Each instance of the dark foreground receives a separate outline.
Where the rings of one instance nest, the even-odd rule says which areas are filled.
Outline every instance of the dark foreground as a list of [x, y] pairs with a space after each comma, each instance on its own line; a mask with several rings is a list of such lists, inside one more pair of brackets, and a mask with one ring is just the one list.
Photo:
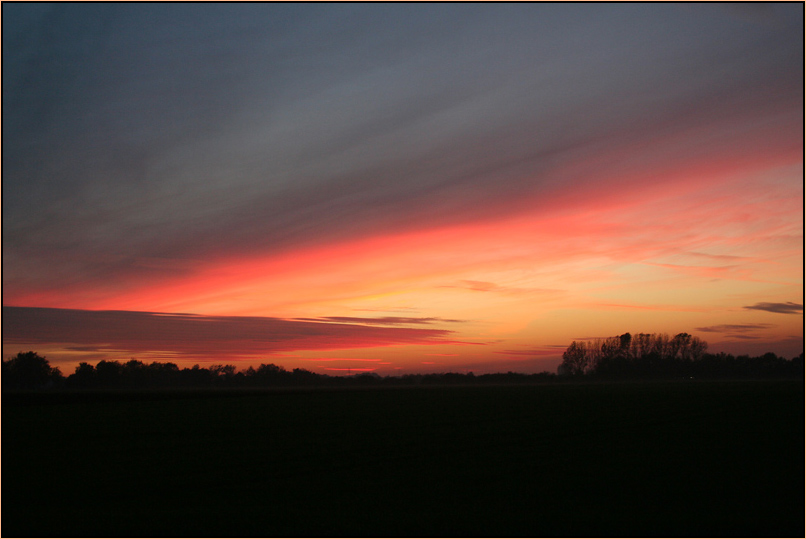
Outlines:
[[308, 536], [468, 536], [655, 536], [804, 537], [804, 390], [802, 381], [692, 382], [635, 384], [565, 384], [500, 387], [429, 387], [261, 392], [59, 394], [29, 395], [2, 393], [2, 536], [71, 537], [106, 536]]

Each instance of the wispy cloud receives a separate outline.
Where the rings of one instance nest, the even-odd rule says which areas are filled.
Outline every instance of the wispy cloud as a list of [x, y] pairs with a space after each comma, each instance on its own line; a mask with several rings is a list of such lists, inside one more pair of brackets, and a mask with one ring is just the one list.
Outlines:
[[695, 306], [662, 304], [636, 304], [614, 303], [591, 303], [589, 306], [602, 309], [625, 310], [650, 311], [661, 311], [665, 312], [669, 311], [692, 312], [704, 312], [709, 310], [709, 308]]
[[440, 288], [454, 288], [465, 289], [477, 292], [493, 292], [506, 295], [531, 295], [535, 294], [554, 295], [562, 294], [562, 290], [536, 288], [532, 287], [520, 287], [500, 285], [493, 282], [472, 280], [461, 280], [458, 284], [452, 285], [441, 285]]
[[758, 310], [782, 314], [798, 314], [803, 312], [803, 305], [791, 302], [781, 303], [761, 302], [751, 306], [745, 306], [744, 309], [754, 310]]
[[773, 326], [770, 324], [721, 324], [723, 325], [718, 325], [703, 327], [699, 327], [695, 328], [697, 331], [719, 333], [738, 333], [766, 329]]
[[365, 325], [390, 325], [394, 326], [399, 325], [429, 325], [435, 323], [461, 323], [465, 320], [447, 319], [436, 317], [390, 317], [392, 316], [372, 318], [357, 317], [331, 316], [332, 317], [308, 318], [298, 318], [294, 320], [314, 322], [331, 323], [362, 324]]
[[568, 346], [553, 345], [555, 346], [548, 346], [530, 349], [514, 350], [507, 350], [497, 351], [498, 354], [528, 356], [554, 356], [561, 355]]
[[308, 359], [304, 359], [304, 361], [319, 362], [382, 362], [378, 359], [350, 358], [312, 358]]
[[719, 266], [698, 266], [674, 264], [665, 264], [644, 262], [644, 264], [690, 275], [713, 279], [723, 279], [752, 280], [752, 273], [747, 269], [737, 265]]
[[709, 333], [718, 333], [729, 339], [735, 339], [741, 341], [759, 340], [763, 336], [758, 333], [776, 326], [764, 323], [750, 323], [746, 324], [725, 324], [694, 328], [698, 331]]
[[498, 290], [500, 287], [494, 283], [482, 281], [464, 280], [462, 282], [465, 288], [470, 290], [486, 292], [494, 290]]
[[733, 255], [715, 254], [696, 252], [688, 252], [684, 254], [694, 257], [725, 262], [740, 262], [754, 259], [751, 257], [739, 256]]

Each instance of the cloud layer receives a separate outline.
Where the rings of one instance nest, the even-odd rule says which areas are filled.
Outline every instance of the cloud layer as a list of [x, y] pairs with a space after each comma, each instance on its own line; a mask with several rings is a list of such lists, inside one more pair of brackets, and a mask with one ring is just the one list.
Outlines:
[[394, 328], [340, 323], [326, 323], [259, 317], [221, 317], [184, 314], [122, 311], [93, 311], [3, 306], [2, 326], [4, 343], [19, 343], [39, 345], [61, 344], [74, 351], [95, 352], [111, 352], [123, 355], [131, 353], [162, 353], [168, 357], [218, 359], [254, 358], [282, 351], [303, 350], [326, 350], [411, 345], [457, 344], [449, 337], [453, 332], [441, 329]]

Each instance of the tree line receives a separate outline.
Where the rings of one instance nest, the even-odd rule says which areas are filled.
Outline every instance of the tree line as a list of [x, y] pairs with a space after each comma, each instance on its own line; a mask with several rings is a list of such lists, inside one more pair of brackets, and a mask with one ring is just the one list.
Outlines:
[[395, 376], [381, 376], [375, 373], [363, 373], [352, 376], [331, 376], [297, 368], [290, 371], [281, 366], [265, 364], [240, 370], [234, 365], [215, 364], [205, 367], [197, 365], [181, 369], [173, 362], [147, 363], [134, 359], [125, 362], [104, 360], [94, 365], [81, 362], [69, 376], [64, 376], [58, 367], [52, 367], [47, 359], [32, 351], [19, 353], [14, 357], [2, 362], [2, 389], [138, 389], [161, 388], [246, 388], [312, 386], [379, 386], [541, 383], [575, 379], [722, 378], [804, 378], [804, 353], [790, 360], [769, 353], [756, 357], [721, 353], [708, 354], [706, 342], [685, 333], [670, 337], [665, 334], [639, 334], [634, 337], [626, 333], [620, 336], [572, 342], [565, 351], [556, 374], [547, 372], [528, 374], [512, 372], [476, 375], [472, 372], [456, 373], [407, 374]]
[[681, 333], [671, 337], [666, 333], [654, 334], [641, 333], [634, 336], [628, 333], [617, 336], [572, 342], [563, 354], [558, 372], [560, 376], [621, 379], [644, 378], [755, 378], [778, 377], [804, 377], [804, 353], [790, 360], [768, 353], [755, 357], [744, 355], [735, 356], [725, 353], [709, 354], [707, 342], [686, 333]]
[[472, 383], [504, 384], [544, 382], [555, 379], [556, 375], [552, 373], [525, 374], [512, 372], [477, 375], [471, 372], [461, 373], [406, 374], [398, 376], [381, 376], [375, 373], [362, 373], [351, 376], [331, 376], [297, 368], [290, 371], [281, 366], [265, 364], [240, 370], [235, 366], [218, 364], [202, 367], [197, 364], [190, 368], [180, 368], [173, 362], [157, 362], [147, 363], [134, 359], [125, 362], [104, 360], [94, 365], [82, 362], [75, 368], [75, 372], [65, 377], [58, 367], [51, 367], [47, 359], [34, 352], [19, 352], [15, 357], [2, 362], [2, 384], [4, 389], [42, 389], [53, 388], [76, 389], [137, 389], [160, 388], [245, 388], [313, 386], [420, 385], [448, 385]]

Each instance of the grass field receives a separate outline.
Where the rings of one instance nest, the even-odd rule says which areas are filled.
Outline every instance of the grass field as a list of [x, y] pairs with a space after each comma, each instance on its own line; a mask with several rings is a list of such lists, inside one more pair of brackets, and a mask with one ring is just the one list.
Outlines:
[[249, 392], [67, 394], [36, 396], [4, 393], [2, 412], [2, 536], [99, 536], [430, 536], [723, 536], [804, 537], [804, 389], [802, 381], [694, 382], [670, 383], [557, 384], [503, 387], [433, 387]]

